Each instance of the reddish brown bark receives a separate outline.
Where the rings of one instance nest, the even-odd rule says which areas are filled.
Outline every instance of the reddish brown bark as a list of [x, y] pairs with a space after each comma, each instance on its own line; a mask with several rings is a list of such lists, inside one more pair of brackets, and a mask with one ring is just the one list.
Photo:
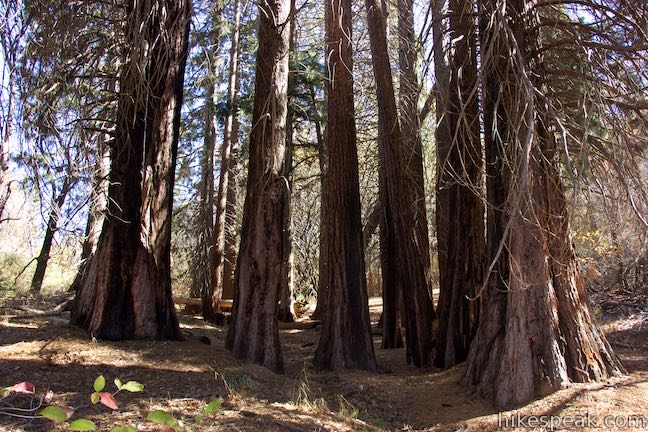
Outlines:
[[[482, 16], [494, 18], [482, 27], [483, 45], [493, 47], [485, 56], [484, 68], [488, 71], [484, 91], [488, 194], [490, 207], [488, 217], [488, 257], [498, 271], [490, 276], [483, 294], [482, 315], [489, 318], [481, 321], [468, 358], [464, 382], [476, 384], [482, 395], [492, 398], [498, 408], [514, 406], [564, 387], [571, 382], [587, 382], [619, 374], [622, 368], [590, 314], [582, 279], [579, 274], [570, 237], [564, 191], [560, 182], [558, 162], [545, 108], [534, 88], [542, 80], [542, 59], [528, 54], [537, 51], [537, 34], [531, 30], [537, 22], [536, 10], [525, 0], [514, 0], [503, 10], [489, 0], [482, 2]], [[497, 33], [505, 21], [513, 33]], [[508, 56], [515, 45], [519, 55]]]
[[290, 26], [288, 19], [290, 8], [290, 0], [280, 0], [269, 4], [260, 5], [255, 93], [250, 142], [250, 152], [247, 187], [240, 248], [237, 264], [235, 286], [235, 297], [226, 345], [235, 357], [258, 363], [278, 372], [283, 371], [283, 361], [278, 331], [277, 311], [281, 282], [282, 254], [282, 218], [286, 192], [283, 176], [285, 151], [285, 126], [287, 109], [288, 53]]
[[97, 249], [84, 276], [73, 307], [71, 320], [85, 328], [98, 338], [112, 340], [132, 338], [179, 339], [181, 335], [171, 295], [170, 249], [173, 184], [179, 132], [184, 73], [187, 51], [191, 4], [188, 0], [155, 2], [149, 1], [127, 3], [128, 18], [126, 39], [130, 44], [120, 81], [121, 94], [118, 105], [116, 137], [111, 149], [111, 164], [108, 211]]
[[353, 61], [351, 41], [351, 0], [330, 0], [325, 3], [327, 60], [329, 73], [328, 90], [328, 177], [325, 203], [328, 207], [327, 223], [328, 251], [327, 298], [321, 334], [314, 360], [315, 366], [322, 369], [338, 370], [350, 368], [376, 370], [376, 362], [370, 328], [360, 205], [359, 181], [353, 91]]
[[439, 92], [440, 97], [448, 97], [442, 104], [445, 108], [444, 119], [449, 131], [450, 142], [438, 142], [446, 158], [438, 161], [439, 174], [437, 188], [441, 198], [437, 203], [438, 212], [444, 215], [446, 225], [438, 228], [444, 235], [444, 259], [439, 259], [440, 271], [440, 292], [438, 308], [439, 324], [436, 331], [435, 362], [438, 367], [450, 367], [465, 360], [478, 323], [479, 303], [475, 298], [477, 290], [481, 287], [485, 252], [484, 221], [481, 187], [482, 151], [480, 137], [480, 126], [478, 109], [476, 36], [472, 0], [450, 0], [450, 39], [454, 41], [453, 50], [450, 54], [450, 72], [448, 88]]
[[402, 284], [402, 291], [406, 337], [407, 359], [420, 367], [431, 365], [432, 358], [433, 338], [432, 325], [435, 315], [430, 295], [431, 289], [428, 245], [423, 242], [420, 236], [419, 224], [426, 224], [426, 220], [420, 220], [420, 214], [417, 202], [417, 184], [409, 173], [408, 157], [412, 154], [403, 144], [398, 116], [388, 53], [385, 20], [380, 2], [376, 0], [366, 0], [366, 6], [373, 67], [377, 93], [379, 121], [379, 146], [385, 147], [378, 153], [384, 155], [382, 162], [385, 175], [386, 205], [391, 211], [394, 223], [390, 231], [394, 233], [395, 247], [397, 255], [397, 275]]

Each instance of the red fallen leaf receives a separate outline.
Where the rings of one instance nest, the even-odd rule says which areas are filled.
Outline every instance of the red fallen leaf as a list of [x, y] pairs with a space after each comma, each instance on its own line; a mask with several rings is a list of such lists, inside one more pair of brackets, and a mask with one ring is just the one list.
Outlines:
[[104, 405], [111, 409], [115, 410], [119, 407], [118, 406], [117, 402], [111, 393], [107, 392], [101, 392], [100, 395], [100, 402]]
[[15, 393], [28, 394], [34, 394], [35, 392], [35, 385], [29, 382], [22, 382], [14, 385], [10, 388], [10, 391]]
[[160, 432], [175, 432], [175, 430], [171, 427], [167, 427], [169, 428], [161, 429]]

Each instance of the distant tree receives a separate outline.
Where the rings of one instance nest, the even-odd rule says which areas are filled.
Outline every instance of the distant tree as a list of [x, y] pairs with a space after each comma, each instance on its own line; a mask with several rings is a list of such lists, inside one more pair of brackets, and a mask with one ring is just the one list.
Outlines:
[[213, 319], [222, 320], [219, 304], [223, 292], [226, 233], [227, 229], [227, 207], [228, 193], [231, 193], [229, 185], [232, 175], [230, 164], [232, 149], [238, 142], [238, 103], [237, 76], [239, 71], [238, 64], [239, 53], [240, 1], [234, 0], [234, 18], [231, 37], [227, 93], [227, 104], [221, 151], [219, 182], [216, 204], [216, 216], [213, 233], [210, 263], [212, 281], [210, 285], [210, 291], [204, 294], [203, 303], [203, 316], [207, 319]]
[[326, 259], [328, 263], [326, 306], [323, 311], [323, 325], [318, 346], [315, 354], [314, 363], [317, 368], [336, 370], [350, 368], [373, 370], [377, 368], [370, 327], [360, 209], [360, 201], [353, 90], [353, 63], [351, 37], [352, 21], [351, 0], [334, 0], [325, 3], [326, 43], [326, 56], [329, 74], [328, 89], [328, 166], [325, 203], [328, 207], [326, 234], [328, 242]]
[[190, 1], [147, 0], [140, 2], [129, 1], [126, 5], [125, 56], [119, 83], [120, 93], [114, 141], [111, 146], [111, 161], [108, 211], [96, 251], [79, 287], [71, 315], [71, 321], [85, 328], [98, 338], [113, 340], [131, 338], [180, 339], [181, 335], [171, 295], [170, 243], [175, 161], [178, 143], [185, 63], [187, 55], [191, 5]]
[[258, 51], [257, 50], [254, 104], [249, 145], [249, 160], [247, 184], [241, 239], [236, 271], [234, 304], [226, 342], [226, 346], [236, 358], [256, 362], [278, 372], [283, 371], [283, 360], [278, 330], [277, 311], [281, 287], [283, 210], [287, 192], [283, 177], [285, 152], [285, 126], [287, 111], [288, 73], [288, 58], [290, 27], [290, 0], [281, 0], [276, 2], [259, 4]]

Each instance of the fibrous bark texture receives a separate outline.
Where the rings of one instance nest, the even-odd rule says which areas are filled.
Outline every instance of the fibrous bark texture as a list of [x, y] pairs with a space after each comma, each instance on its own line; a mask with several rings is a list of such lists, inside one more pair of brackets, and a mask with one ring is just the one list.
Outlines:
[[583, 281], [579, 273], [570, 236], [565, 196], [559, 173], [559, 164], [547, 109], [538, 94], [542, 92], [542, 59], [538, 56], [537, 16], [532, 1], [514, 0], [503, 9], [493, 1], [487, 0], [481, 3], [483, 46], [489, 49], [483, 53], [483, 65], [487, 73], [484, 88], [488, 209], [487, 250], [491, 273], [482, 295], [481, 321], [472, 344], [463, 381], [477, 385], [481, 394], [492, 398], [498, 408], [515, 406], [564, 387], [569, 383], [598, 380], [621, 373], [621, 366], [603, 335], [597, 328], [588, 306]]
[[478, 323], [479, 303], [474, 297], [482, 282], [485, 247], [484, 224], [484, 206], [482, 200], [482, 154], [478, 105], [476, 35], [472, 0], [450, 0], [450, 39], [454, 41], [449, 57], [450, 74], [446, 89], [439, 92], [439, 97], [448, 98], [440, 103], [445, 109], [443, 120], [449, 132], [445, 137], [450, 142], [437, 142], [446, 158], [438, 160], [439, 174], [437, 188], [440, 198], [437, 204], [438, 213], [444, 215], [445, 226], [439, 227], [444, 236], [444, 257], [439, 259], [440, 291], [438, 310], [439, 322], [435, 336], [435, 362], [438, 367], [450, 367], [465, 360]]
[[110, 152], [111, 163], [108, 212], [96, 252], [88, 266], [75, 300], [71, 320], [87, 329], [98, 338], [113, 340], [132, 338], [179, 339], [181, 335], [171, 295], [170, 250], [173, 189], [188, 38], [191, 9], [190, 0], [127, 2], [126, 40], [129, 44], [120, 80], [120, 97], [118, 106], [116, 136]]
[[419, 224], [427, 224], [425, 220], [420, 219], [421, 214], [417, 197], [417, 183], [410, 174], [408, 159], [413, 152], [404, 146], [399, 121], [388, 53], [385, 19], [381, 3], [376, 0], [366, 0], [366, 6], [373, 67], [378, 101], [379, 129], [379, 156], [384, 174], [385, 206], [389, 208], [393, 222], [388, 232], [394, 234], [394, 242], [397, 258], [396, 262], [397, 270], [396, 276], [400, 282], [403, 301], [407, 356], [407, 360], [420, 367], [429, 365], [432, 361], [433, 337], [432, 326], [435, 315], [432, 302], [428, 244], [421, 238]]
[[330, 0], [325, 3], [327, 60], [329, 73], [328, 90], [328, 177], [325, 203], [328, 207], [327, 224], [328, 251], [327, 298], [319, 344], [316, 351], [314, 363], [317, 368], [335, 370], [352, 368], [357, 369], [376, 370], [376, 363], [370, 327], [362, 232], [353, 90], [353, 62], [351, 40], [351, 0]]
[[258, 363], [278, 372], [283, 371], [283, 361], [278, 331], [277, 308], [281, 286], [283, 209], [286, 197], [286, 186], [283, 178], [285, 151], [285, 128], [287, 109], [289, 24], [290, 0], [280, 0], [269, 4], [260, 4], [255, 94], [252, 123], [247, 188], [244, 210], [240, 249], [237, 261], [234, 302], [226, 346], [235, 357]]

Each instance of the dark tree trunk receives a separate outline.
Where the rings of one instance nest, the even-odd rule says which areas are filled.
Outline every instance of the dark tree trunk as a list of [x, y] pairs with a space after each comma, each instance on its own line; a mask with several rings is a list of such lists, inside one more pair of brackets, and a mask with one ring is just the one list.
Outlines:
[[171, 226], [175, 164], [178, 144], [184, 73], [187, 52], [191, 5], [188, 0], [159, 1], [127, 2], [126, 39], [128, 43], [128, 60], [124, 66], [120, 81], [121, 94], [117, 114], [117, 135], [111, 149], [111, 163], [108, 212], [96, 252], [89, 265], [75, 300], [71, 320], [87, 329], [97, 338], [111, 340], [134, 338], [181, 339], [181, 334], [172, 299], [170, 266]]
[[[238, 112], [237, 110], [232, 129], [232, 136], [233, 142], [230, 157], [229, 169], [230, 171], [228, 186], [225, 224], [226, 222], [225, 243], [223, 270], [223, 284], [222, 299], [234, 299], [234, 290], [235, 272], [237, 256], [237, 211], [238, 189], [238, 148], [239, 143], [238, 138], [240, 126]], [[236, 92], [238, 95], [240, 82], [240, 72], [237, 76], [237, 88]]]
[[440, 292], [438, 309], [439, 323], [436, 334], [436, 357], [435, 362], [438, 367], [450, 367], [465, 360], [478, 323], [479, 302], [474, 300], [477, 290], [481, 287], [485, 254], [484, 219], [484, 207], [482, 203], [481, 184], [482, 154], [477, 93], [477, 75], [476, 36], [472, 0], [450, 0], [450, 39], [456, 41], [450, 54], [450, 78], [447, 89], [439, 93], [449, 98], [441, 104], [446, 107], [445, 120], [450, 129], [451, 141], [438, 144], [443, 147], [447, 158], [439, 161], [439, 183], [436, 188], [448, 199], [438, 201], [439, 209], [448, 219], [443, 231], [448, 233], [444, 240], [446, 259], [440, 260]]
[[281, 0], [268, 4], [259, 5], [259, 44], [256, 63], [256, 78], [247, 187], [240, 248], [237, 264], [235, 286], [235, 297], [226, 345], [236, 358], [258, 363], [280, 373], [283, 369], [283, 361], [278, 330], [277, 309], [280, 292], [283, 247], [282, 242], [282, 219], [286, 193], [285, 183], [283, 178], [285, 150], [285, 126], [287, 110], [289, 24], [290, 0]]
[[39, 255], [36, 260], [36, 268], [31, 282], [30, 291], [34, 294], [40, 293], [43, 281], [49, 260], [54, 237], [55, 234], [58, 229], [58, 223], [65, 200], [70, 190], [73, 185], [70, 178], [69, 172], [64, 179], [62, 186], [57, 196], [52, 200], [52, 204], [43, 242]]
[[[328, 276], [329, 272], [328, 249], [328, 215], [329, 211], [328, 196], [328, 149], [327, 140], [324, 135], [319, 117], [317, 114], [314, 119], [315, 125], [318, 148], [318, 159], [320, 171], [320, 185], [321, 189], [320, 212], [319, 250], [318, 269], [318, 277], [317, 300], [316, 307], [310, 319], [317, 320], [324, 318], [326, 308], [326, 304], [328, 297]], [[314, 89], [311, 84], [310, 91], [310, 98], [314, 111], [318, 112]]]
[[390, 211], [394, 222], [388, 233], [393, 233], [396, 255], [397, 277], [400, 282], [404, 308], [404, 313], [407, 359], [420, 367], [430, 365], [432, 360], [433, 336], [432, 327], [435, 315], [431, 297], [431, 288], [428, 245], [421, 242], [419, 225], [428, 223], [422, 220], [417, 202], [417, 184], [410, 174], [408, 158], [411, 154], [411, 149], [405, 148], [401, 135], [388, 53], [385, 20], [380, 2], [376, 0], [367, 0], [366, 5], [373, 66], [377, 92], [379, 123], [379, 146], [384, 147], [379, 153], [384, 155], [382, 162], [384, 172], [386, 195], [385, 207]]
[[376, 362], [370, 327], [362, 232], [353, 90], [353, 58], [350, 40], [352, 28], [351, 0], [333, 0], [325, 4], [326, 28], [326, 42], [329, 77], [328, 86], [328, 124], [329, 164], [325, 203], [328, 207], [327, 225], [328, 249], [327, 299], [323, 318], [324, 322], [314, 360], [315, 367], [332, 370], [353, 369], [376, 370]]
[[[294, 301], [293, 297], [294, 285], [294, 262], [292, 228], [292, 201], [294, 134], [294, 109], [291, 105], [294, 92], [294, 74], [289, 71], [288, 86], [288, 109], [286, 123], [286, 149], [284, 174], [287, 190], [283, 213], [283, 257], [281, 289], [278, 319], [283, 322], [294, 322]], [[291, 5], [289, 47], [289, 70], [296, 70], [296, 63], [294, 58], [297, 54], [295, 50], [296, 44], [296, 36], [295, 17], [296, 11], [295, 0], [291, 0]]]
[[444, 280], [447, 266], [449, 226], [449, 212], [451, 197], [451, 191], [440, 186], [448, 181], [444, 177], [448, 174], [443, 172], [441, 162], [448, 159], [452, 137], [449, 117], [445, 115], [447, 111], [449, 83], [450, 79], [449, 72], [450, 68], [446, 58], [444, 47], [445, 43], [444, 6], [447, 0], [432, 0], [432, 23], [434, 67], [436, 83], [435, 84], [434, 99], [429, 97], [424, 110], [430, 110], [428, 103], [433, 99], [435, 103], [436, 125], [435, 131], [436, 157], [435, 218], [439, 275], [439, 280]]
[[[553, 132], [548, 129], [546, 110], [534, 91], [535, 85], [542, 82], [542, 58], [528, 56], [530, 52], [537, 53], [537, 11], [521, 0], [512, 1], [505, 10], [495, 7], [495, 1], [486, 0], [482, 4], [481, 17], [495, 18], [482, 28], [482, 46], [492, 48], [484, 54], [483, 66], [490, 71], [486, 78], [484, 96], [487, 167], [487, 187], [489, 202], [487, 249], [490, 263], [494, 263], [497, 273], [491, 275], [484, 290], [481, 313], [486, 319], [481, 320], [469, 354], [464, 382], [477, 385], [482, 395], [492, 398], [498, 408], [515, 406], [564, 387], [569, 383], [597, 380], [621, 373], [621, 366], [590, 314], [583, 282], [578, 271], [570, 236], [564, 191], [560, 181]], [[505, 19], [514, 36], [499, 31]], [[509, 55], [515, 47], [517, 54]]]
[[222, 146], [218, 194], [216, 210], [216, 219], [213, 232], [213, 242], [211, 262], [212, 275], [213, 279], [210, 288], [211, 292], [205, 293], [203, 297], [203, 316], [209, 320], [221, 320], [221, 314], [219, 308], [219, 302], [222, 296], [224, 273], [224, 257], [226, 230], [227, 197], [231, 175], [230, 164], [230, 155], [233, 144], [238, 138], [233, 136], [233, 128], [238, 108], [235, 100], [236, 96], [236, 87], [238, 67], [240, 8], [240, 1], [234, 1], [234, 20], [231, 40], [227, 103], [227, 116], [225, 121]]

